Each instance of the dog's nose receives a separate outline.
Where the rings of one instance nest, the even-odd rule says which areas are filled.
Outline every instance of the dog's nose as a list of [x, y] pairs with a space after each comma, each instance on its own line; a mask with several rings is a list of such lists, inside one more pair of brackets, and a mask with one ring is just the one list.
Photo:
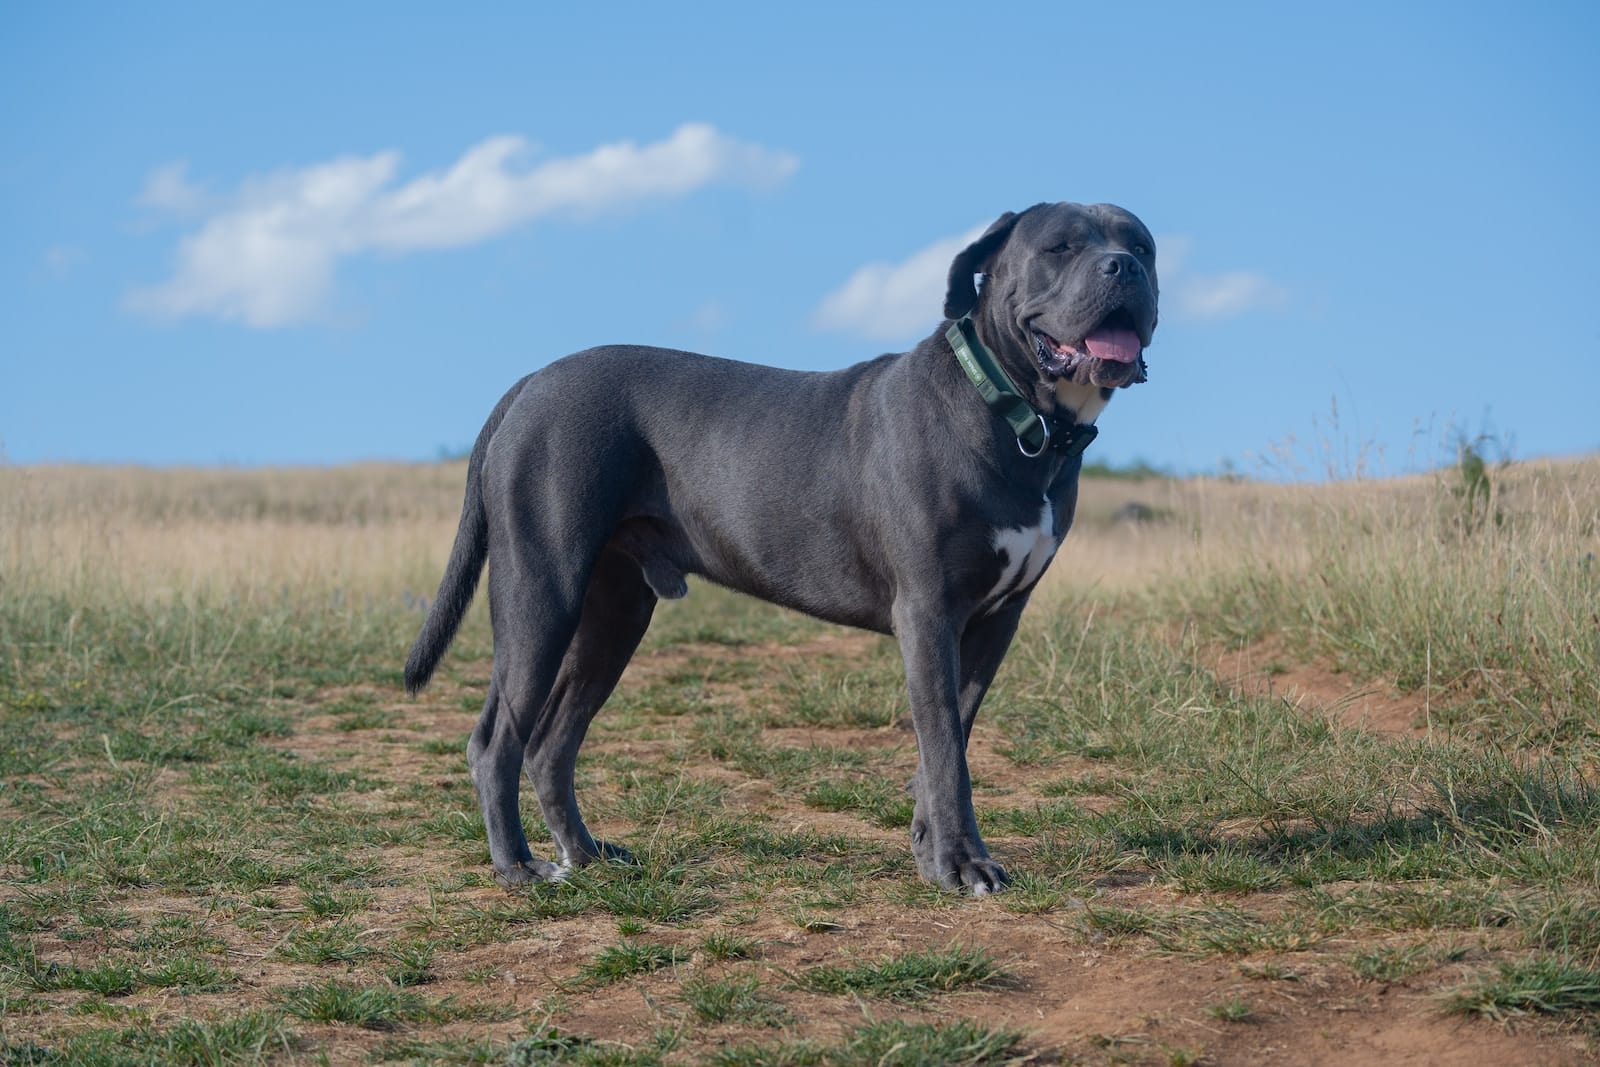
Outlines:
[[1100, 264], [1100, 271], [1104, 276], [1113, 277], [1121, 275], [1127, 275], [1135, 277], [1143, 270], [1142, 265], [1134, 257], [1127, 253], [1113, 252], [1105, 255]]

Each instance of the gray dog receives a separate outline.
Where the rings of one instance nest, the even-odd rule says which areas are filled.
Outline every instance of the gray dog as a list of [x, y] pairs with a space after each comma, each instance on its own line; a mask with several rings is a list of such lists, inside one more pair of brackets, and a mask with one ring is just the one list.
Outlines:
[[[493, 679], [467, 751], [497, 877], [504, 885], [562, 877], [569, 867], [628, 853], [590, 836], [575, 801], [574, 768], [588, 725], [619, 680], [660, 599], [682, 597], [687, 573], [829, 621], [899, 637], [920, 757], [913, 781], [912, 848], [923, 878], [980, 896], [1004, 887], [1008, 876], [989, 856], [977, 828], [965, 750], [975, 715], [1014, 635], [1023, 608], [1073, 520], [1082, 450], [1113, 390], [1145, 379], [1143, 356], [1158, 319], [1154, 242], [1138, 218], [1115, 206], [1056, 203], [1005, 214], [952, 261], [942, 327], [914, 348], [830, 373], [787, 371], [658, 348], [608, 345], [566, 357], [517, 383], [493, 410], [470, 455], [462, 517], [441, 586], [404, 669], [409, 691], [425, 685], [460, 624], [487, 558], [494, 643]], [[518, 811], [519, 776], [525, 765], [560, 855], [561, 866], [532, 857]]]

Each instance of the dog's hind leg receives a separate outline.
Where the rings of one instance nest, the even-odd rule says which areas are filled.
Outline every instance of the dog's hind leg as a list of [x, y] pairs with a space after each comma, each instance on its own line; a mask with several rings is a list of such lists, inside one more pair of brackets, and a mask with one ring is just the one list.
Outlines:
[[561, 871], [555, 864], [533, 857], [521, 822], [516, 787], [517, 769], [511, 771], [513, 785], [508, 795], [502, 783], [503, 772], [495, 766], [503, 761], [504, 743], [496, 743], [496, 733], [511, 716], [502, 706], [500, 677], [497, 668], [492, 675], [483, 710], [468, 745], [468, 763], [484, 819], [496, 879], [506, 886], [529, 881], [547, 881], [560, 877]]
[[589, 581], [578, 628], [566, 652], [553, 692], [527, 747], [524, 764], [536, 790], [543, 814], [565, 866], [580, 866], [596, 859], [630, 859], [625, 849], [593, 839], [580, 814], [574, 787], [575, 762], [590, 722], [615, 687], [650, 622], [657, 598], [637, 563], [614, 549], [605, 551]]
[[559, 877], [560, 868], [531, 856], [519, 811], [519, 789], [525, 749], [540, 731], [560, 667], [577, 628], [583, 594], [594, 558], [579, 550], [563, 554], [545, 551], [543, 546], [559, 542], [529, 523], [518, 536], [504, 535], [497, 547], [492, 541], [489, 564], [490, 604], [494, 636], [494, 662], [490, 693], [468, 746], [469, 769], [479, 800], [496, 877], [505, 886]]

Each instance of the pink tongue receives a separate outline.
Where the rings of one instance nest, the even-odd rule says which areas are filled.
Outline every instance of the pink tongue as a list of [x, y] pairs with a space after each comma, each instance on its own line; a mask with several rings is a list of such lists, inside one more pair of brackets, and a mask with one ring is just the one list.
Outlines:
[[1120, 328], [1099, 329], [1085, 337], [1084, 343], [1090, 355], [1096, 358], [1130, 364], [1138, 358], [1141, 346], [1135, 332]]

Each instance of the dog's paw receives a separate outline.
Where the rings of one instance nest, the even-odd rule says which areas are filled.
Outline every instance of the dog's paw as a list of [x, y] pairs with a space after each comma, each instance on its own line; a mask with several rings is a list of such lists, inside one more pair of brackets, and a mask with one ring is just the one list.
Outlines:
[[562, 848], [560, 852], [563, 866], [570, 869], [586, 866], [595, 863], [615, 863], [631, 865], [636, 863], [635, 857], [627, 848], [605, 841], [591, 840], [580, 848]]
[[619, 845], [606, 841], [596, 841], [598, 853], [594, 860], [629, 865], [636, 865], [637, 861], [631, 851]]
[[958, 849], [940, 855], [936, 853], [925, 859], [919, 855], [919, 869], [925, 879], [936, 883], [947, 890], [968, 892], [975, 897], [982, 897], [1001, 891], [1010, 884], [1010, 879], [1002, 866], [990, 858], [980, 849]]
[[1010, 879], [1002, 866], [987, 857], [961, 864], [948, 881], [944, 882], [947, 888], [969, 891], [973, 897], [982, 897], [1004, 890], [1010, 883]]
[[534, 858], [517, 863], [508, 869], [495, 868], [494, 875], [496, 882], [504, 888], [511, 889], [521, 885], [559, 881], [566, 877], [570, 869], [539, 859]]

